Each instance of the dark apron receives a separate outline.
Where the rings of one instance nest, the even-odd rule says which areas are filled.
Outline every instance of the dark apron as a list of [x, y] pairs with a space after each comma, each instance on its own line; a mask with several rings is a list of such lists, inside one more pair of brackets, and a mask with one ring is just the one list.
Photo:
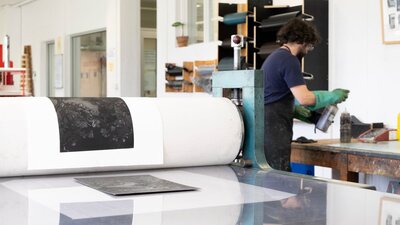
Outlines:
[[282, 99], [276, 102], [264, 105], [265, 110], [264, 117], [265, 121], [264, 150], [267, 161], [272, 168], [285, 171], [291, 171], [290, 165], [291, 143], [293, 135], [293, 128], [294, 106], [294, 96], [290, 93]]

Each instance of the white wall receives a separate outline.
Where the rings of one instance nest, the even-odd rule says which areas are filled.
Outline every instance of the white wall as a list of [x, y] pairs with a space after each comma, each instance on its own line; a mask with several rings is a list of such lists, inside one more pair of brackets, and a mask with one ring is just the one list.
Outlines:
[[[31, 45], [32, 49], [33, 67], [36, 72], [35, 83], [35, 95], [46, 95], [47, 89], [46, 45], [45, 43], [49, 41], [54, 41], [58, 36], [62, 38], [64, 45], [62, 50], [64, 54], [63, 61], [64, 65], [64, 76], [63, 89], [56, 89], [56, 96], [63, 96], [71, 94], [71, 84], [70, 53], [70, 41], [71, 35], [102, 29], [106, 30], [106, 22], [105, 18], [106, 12], [106, 0], [88, 0], [84, 1], [74, 0], [39, 0], [29, 4], [25, 5], [21, 7], [21, 45]], [[93, 5], [97, 5], [95, 9], [92, 8]]]
[[342, 0], [334, 0], [329, 2], [332, 10], [330, 29], [332, 35], [330, 43], [331, 43], [330, 56], [332, 69], [330, 79], [332, 87], [340, 87], [347, 88], [351, 90], [350, 96], [345, 106], [351, 114], [355, 115], [365, 122], [383, 122], [392, 128], [396, 128], [396, 121], [397, 115], [400, 111], [400, 103], [398, 102], [398, 92], [400, 81], [399, 59], [400, 49], [400, 45], [382, 45], [381, 27], [380, 0], [354, 0], [350, 1]]
[[140, 22], [140, 1], [124, 0], [107, 0], [107, 5], [107, 48], [107, 96], [140, 96], [141, 69], [140, 60], [141, 53]]
[[[400, 51], [400, 45], [386, 45], [382, 43], [381, 28], [380, 0], [354, 0], [350, 1], [342, 0], [330, 0], [329, 4], [330, 10], [330, 65], [331, 69], [330, 74], [330, 79], [331, 87], [342, 87], [351, 90], [349, 98], [343, 105], [342, 109], [346, 107], [349, 113], [356, 115], [362, 122], [384, 122], [389, 128], [396, 128], [397, 124], [397, 115], [400, 111], [400, 103], [398, 102], [398, 93], [400, 81], [399, 59]], [[387, 183], [391, 178], [367, 175], [365, 178], [366, 183], [377, 185], [377, 190], [386, 191]], [[338, 136], [339, 126], [337, 122], [335, 126], [336, 136]]]
[[69, 96], [71, 92], [71, 42], [72, 36], [84, 33], [102, 30], [107, 30], [107, 56], [111, 56], [113, 69], [108, 71], [108, 85], [107, 89], [110, 96], [140, 96], [140, 1], [122, 0], [37, 0], [33, 2], [18, 8], [3, 8], [0, 17], [3, 17], [5, 22], [0, 27], [0, 34], [8, 33], [11, 37], [12, 61], [19, 62], [24, 45], [32, 45], [33, 69], [36, 74], [34, 78], [36, 96], [45, 96], [47, 91], [46, 42], [53, 41], [60, 37], [63, 41], [62, 51], [64, 55], [64, 89], [56, 89], [56, 96]]
[[0, 8], [0, 43], [3, 43], [3, 39], [5, 35], [10, 35], [10, 57], [14, 64], [14, 67], [20, 67], [21, 55], [20, 56], [21, 48], [21, 30], [14, 28], [19, 28], [21, 23], [20, 12], [20, 8], [13, 8], [6, 6], [4, 8]]

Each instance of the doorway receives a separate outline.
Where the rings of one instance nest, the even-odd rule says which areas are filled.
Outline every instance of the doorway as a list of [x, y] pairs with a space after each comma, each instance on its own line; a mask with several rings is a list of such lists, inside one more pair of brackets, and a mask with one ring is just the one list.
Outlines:
[[54, 71], [55, 67], [55, 43], [53, 42], [48, 42], [46, 45], [47, 52], [47, 95], [49, 97], [55, 97], [55, 75]]
[[156, 97], [157, 95], [157, 55], [157, 46], [156, 27], [157, 13], [156, 0], [141, 0], [141, 44], [142, 48], [141, 53], [141, 97]]
[[106, 31], [100, 31], [72, 37], [72, 47], [73, 87], [73, 97], [107, 97], [107, 88], [106, 80], [107, 82], [106, 61]]

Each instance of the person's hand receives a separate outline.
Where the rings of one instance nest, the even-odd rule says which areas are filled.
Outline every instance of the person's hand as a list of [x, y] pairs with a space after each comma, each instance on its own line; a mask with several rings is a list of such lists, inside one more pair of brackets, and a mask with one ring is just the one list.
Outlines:
[[335, 104], [341, 103], [341, 102], [345, 101], [348, 97], [348, 95], [350, 91], [345, 89], [339, 89], [341, 88], [337, 89], [336, 89], [331, 92], [335, 95], [336, 99]]
[[336, 89], [332, 91], [313, 91], [314, 95], [315, 95], [316, 101], [315, 105], [307, 107], [312, 111], [314, 111], [318, 109], [323, 108], [329, 105], [336, 104], [340, 103], [346, 100], [350, 91], [345, 89]]
[[303, 106], [299, 105], [295, 105], [294, 115], [294, 119], [295, 118], [307, 123], [311, 123], [310, 118], [312, 115], [311, 111], [307, 108]]

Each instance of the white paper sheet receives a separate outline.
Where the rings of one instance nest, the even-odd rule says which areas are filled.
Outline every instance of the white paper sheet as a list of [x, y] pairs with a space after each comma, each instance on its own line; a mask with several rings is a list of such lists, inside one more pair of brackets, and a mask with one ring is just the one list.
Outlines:
[[[100, 167], [143, 165], [163, 164], [163, 139], [161, 118], [155, 102], [148, 99], [134, 98], [124, 99], [131, 113], [133, 125], [135, 145], [133, 149], [127, 149], [73, 152], [60, 153], [60, 142], [57, 115], [52, 102], [47, 98], [36, 98], [35, 101], [27, 101], [25, 107], [27, 113], [28, 135], [28, 169], [33, 170], [50, 169]], [[145, 118], [152, 118], [151, 120]]]

